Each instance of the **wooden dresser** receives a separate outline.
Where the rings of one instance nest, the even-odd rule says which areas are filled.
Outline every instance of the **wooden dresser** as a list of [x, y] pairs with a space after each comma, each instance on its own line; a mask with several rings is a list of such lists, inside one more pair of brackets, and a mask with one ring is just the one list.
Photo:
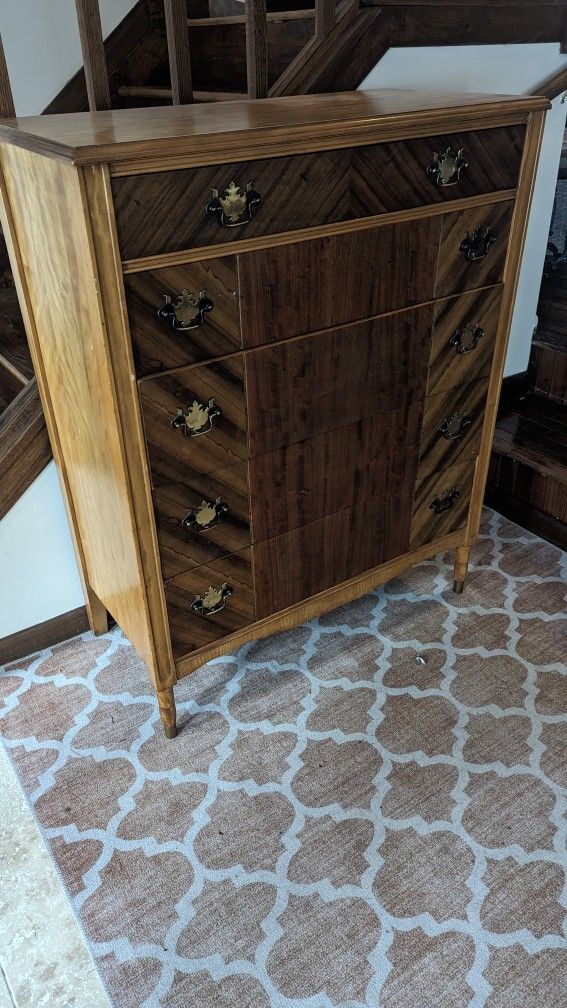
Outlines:
[[102, 632], [109, 611], [149, 666], [167, 736], [176, 734], [173, 684], [206, 661], [245, 642], [297, 624], [370, 590], [420, 559], [456, 548], [455, 588], [462, 591], [470, 547], [478, 532], [492, 434], [545, 109], [545, 99], [379, 91], [13, 120], [1, 124], [3, 216], [52, 444], [65, 496], [93, 630]]

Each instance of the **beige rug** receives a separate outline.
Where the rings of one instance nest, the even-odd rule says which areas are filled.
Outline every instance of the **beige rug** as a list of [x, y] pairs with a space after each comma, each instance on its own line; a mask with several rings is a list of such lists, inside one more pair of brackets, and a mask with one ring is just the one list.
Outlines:
[[229, 1008], [565, 1008], [567, 1004], [566, 856], [567, 756], [567, 620], [565, 614], [566, 555], [487, 511], [468, 586], [462, 597], [451, 593], [450, 556], [423, 564], [368, 597], [296, 630], [216, 660], [177, 687], [182, 733], [173, 743], [164, 741], [142, 664], [118, 630], [96, 640], [88, 635], [3, 669], [0, 680], [2, 738], [57, 863], [115, 1008]]

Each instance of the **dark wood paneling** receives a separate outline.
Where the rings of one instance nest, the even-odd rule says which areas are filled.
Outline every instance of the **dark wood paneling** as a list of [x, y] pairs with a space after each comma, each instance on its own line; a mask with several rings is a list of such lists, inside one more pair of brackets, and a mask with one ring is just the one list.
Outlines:
[[423, 220], [297, 243], [245, 254], [238, 257], [238, 264], [243, 340], [245, 346], [252, 346], [295, 335], [310, 332], [429, 300], [433, 297], [440, 228], [440, 219]]
[[[351, 189], [351, 211], [357, 217], [415, 207], [496, 191], [515, 188], [518, 178], [525, 135], [525, 126], [508, 127], [422, 138], [357, 148], [352, 152]], [[427, 173], [427, 168], [434, 163], [436, 154], [443, 155], [450, 147], [455, 153], [463, 150], [468, 163], [455, 184], [445, 187], [438, 186], [435, 178]]]
[[259, 542], [319, 519], [336, 511], [383, 495], [384, 487], [391, 484], [391, 472], [397, 472], [400, 458], [406, 455], [411, 459], [417, 455], [422, 409], [419, 395], [414, 406], [354, 423], [308, 440], [288, 445], [268, 454], [250, 458], [250, 481], [253, 521], [254, 541]]
[[254, 560], [257, 618], [267, 616], [355, 576], [405, 552], [408, 547], [412, 489], [415, 471], [404, 457], [400, 455], [398, 474], [393, 473], [381, 496], [370, 501], [360, 502], [356, 507], [343, 509], [330, 516], [254, 546]]
[[0, 519], [8, 512], [50, 461], [51, 457], [51, 450], [36, 382], [34, 378], [18, 395], [0, 417]]
[[545, 476], [567, 483], [567, 411], [564, 406], [554, 403], [539, 396], [530, 395], [517, 402], [501, 406], [497, 421], [494, 440], [494, 449], [526, 465]]
[[[244, 393], [243, 355], [236, 355], [223, 361], [181, 370], [155, 378], [140, 380], [139, 387], [145, 433], [151, 468], [155, 465], [158, 473], [165, 463], [171, 471], [182, 471], [184, 467], [204, 473], [212, 472], [247, 458], [246, 415]], [[194, 437], [185, 436], [181, 430], [172, 428], [171, 423], [179, 409], [187, 411], [195, 400], [204, 405], [212, 398], [223, 413], [215, 419], [212, 430]]]
[[[443, 220], [436, 292], [437, 298], [463, 290], [468, 290], [501, 282], [503, 275], [513, 208], [513, 203], [507, 202], [445, 215]], [[489, 248], [486, 256], [478, 261], [469, 262], [460, 247], [462, 242], [469, 236], [474, 235], [478, 228], [488, 228], [496, 235], [496, 242]]]
[[[165, 591], [174, 655], [179, 658], [254, 622], [255, 613], [251, 550], [247, 549], [239, 553], [227, 556], [180, 575], [166, 583]], [[226, 601], [223, 609], [216, 614], [201, 616], [191, 611], [191, 604], [197, 596], [204, 596], [210, 587], [220, 588], [225, 582], [233, 589], [233, 593]]]
[[[177, 467], [174, 481], [153, 469], [154, 503], [163, 578], [167, 579], [228, 554], [237, 552], [250, 545], [250, 511], [247, 466], [245, 462], [205, 476], [186, 467]], [[185, 528], [181, 522], [191, 512], [196, 513], [205, 501], [212, 505], [220, 498], [227, 509], [216, 526], [210, 529]]]
[[[348, 213], [348, 151], [331, 151], [308, 155], [276, 158], [191, 169], [117, 178], [112, 181], [120, 246], [125, 258], [133, 258], [289, 230], [345, 219]], [[206, 207], [213, 197], [213, 188], [223, 192], [232, 180], [244, 188], [249, 181], [261, 197], [261, 204], [254, 209], [252, 220], [242, 225], [223, 228], [216, 214], [207, 213]]]
[[250, 352], [246, 357], [249, 422], [249, 443], [251, 456], [315, 436], [364, 418], [398, 410], [411, 399], [419, 403], [425, 388], [427, 362], [429, 358], [433, 307], [429, 306], [389, 317], [362, 323]]
[[[414, 499], [411, 529], [410, 547], [413, 549], [458, 530], [466, 525], [475, 467], [474, 462], [468, 461], [464, 463], [458, 463], [441, 472], [418, 474]], [[430, 506], [443, 495], [457, 490], [459, 496], [448, 511], [439, 514]]]
[[[460, 386], [448, 392], [426, 397], [420, 447], [420, 473], [425, 474], [445, 469], [458, 462], [464, 462], [476, 456], [479, 448], [487, 390], [487, 382], [482, 381]], [[444, 421], [456, 415], [472, 419], [461, 437], [449, 441], [439, 432]]]
[[88, 619], [85, 605], [76, 609], [53, 618], [0, 639], [0, 666], [12, 661], [20, 659], [83, 633], [89, 629]]
[[452, 3], [436, 2], [387, 4], [384, 28], [391, 46], [434, 46], [453, 45], [518, 44], [532, 42], [557, 42], [561, 40], [564, 22], [564, 6], [560, 3], [542, 3], [525, 0], [508, 4], [462, 0]]
[[[202, 262], [126, 275], [125, 282], [129, 318], [137, 372], [139, 376], [231, 353], [240, 347], [240, 333], [236, 265], [236, 258], [227, 257]], [[175, 299], [185, 288], [197, 297], [204, 290], [214, 309], [205, 313], [201, 327], [184, 332], [173, 329], [168, 322], [158, 317], [158, 309], [165, 304], [164, 294]]]
[[[428, 394], [435, 394], [465, 383], [475, 381], [489, 375], [498, 327], [502, 290], [499, 286], [443, 302], [436, 307], [428, 383]], [[473, 337], [472, 329], [482, 328], [484, 334], [479, 339], [475, 348], [468, 353], [459, 353], [457, 347], [450, 344], [456, 334], [461, 334], [463, 346], [471, 345]]]

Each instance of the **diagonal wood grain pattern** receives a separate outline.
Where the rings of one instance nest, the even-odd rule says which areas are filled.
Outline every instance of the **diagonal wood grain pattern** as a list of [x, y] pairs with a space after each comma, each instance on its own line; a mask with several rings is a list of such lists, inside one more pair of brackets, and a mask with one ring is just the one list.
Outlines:
[[[447, 214], [443, 219], [436, 289], [436, 296], [441, 297], [455, 293], [502, 282], [508, 245], [508, 240], [514, 204], [510, 202], [496, 204]], [[478, 261], [470, 262], [459, 248], [467, 235], [472, 236], [478, 228], [485, 229], [489, 227], [496, 237], [496, 242], [490, 247], [486, 256]]]
[[[492, 359], [498, 328], [502, 291], [500, 285], [488, 289], [442, 302], [436, 307], [427, 390], [429, 395], [444, 391], [459, 385], [485, 378], [490, 374]], [[465, 353], [459, 353], [451, 343], [457, 333], [464, 347], [471, 346], [473, 341], [472, 331], [478, 328], [484, 331], [475, 348]]]
[[[419, 471], [420, 475], [446, 468], [457, 461], [474, 458], [478, 452], [484, 417], [484, 409], [487, 393], [487, 383], [483, 381], [468, 384], [426, 398], [421, 436], [419, 458]], [[439, 430], [444, 421], [456, 414], [470, 417], [471, 421], [461, 437], [450, 440], [445, 439]]]
[[[440, 472], [426, 473], [419, 469], [414, 496], [410, 546], [415, 548], [466, 526], [474, 473], [474, 462], [468, 461], [459, 461]], [[447, 512], [439, 514], [430, 506], [445, 493], [450, 493], [455, 490], [459, 492], [459, 497]]]

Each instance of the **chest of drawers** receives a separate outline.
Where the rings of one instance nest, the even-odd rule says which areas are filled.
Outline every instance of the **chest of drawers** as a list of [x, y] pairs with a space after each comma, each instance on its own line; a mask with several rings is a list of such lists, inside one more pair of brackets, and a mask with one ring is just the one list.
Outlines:
[[476, 538], [508, 334], [545, 110], [545, 99], [421, 94], [391, 91], [24, 119], [1, 124], [3, 216], [52, 444], [63, 487], [93, 629], [101, 632], [109, 611], [147, 663], [168, 737], [176, 733], [173, 685], [204, 662], [245, 642], [294, 625], [365, 593], [401, 570], [441, 550], [456, 549], [456, 590], [462, 590], [470, 547]]

